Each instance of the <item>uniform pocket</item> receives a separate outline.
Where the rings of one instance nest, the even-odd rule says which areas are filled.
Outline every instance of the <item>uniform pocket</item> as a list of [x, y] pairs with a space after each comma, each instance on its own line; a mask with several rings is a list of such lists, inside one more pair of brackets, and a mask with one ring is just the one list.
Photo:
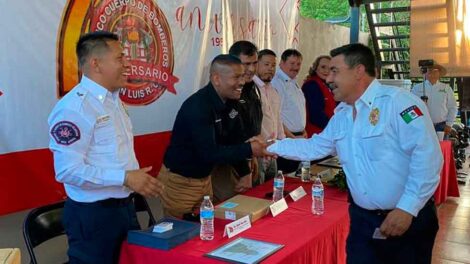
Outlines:
[[361, 140], [361, 146], [363, 147], [364, 151], [369, 159], [375, 161], [382, 159], [386, 155], [388, 151], [388, 144], [385, 138], [385, 130], [383, 126], [381, 127], [376, 127], [372, 130], [368, 131], [362, 135]]
[[110, 122], [109, 123], [102, 125], [96, 126], [94, 132], [94, 140], [97, 145], [102, 145], [113, 144], [115, 139], [115, 132], [114, 128]]

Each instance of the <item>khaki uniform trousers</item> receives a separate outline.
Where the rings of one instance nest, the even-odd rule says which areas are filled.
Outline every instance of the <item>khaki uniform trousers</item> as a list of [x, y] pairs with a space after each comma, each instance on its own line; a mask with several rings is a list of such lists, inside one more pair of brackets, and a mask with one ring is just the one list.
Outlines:
[[158, 177], [158, 178], [164, 185], [163, 193], [162, 193], [161, 198], [165, 216], [171, 216], [180, 218], [187, 213], [192, 213], [195, 209], [199, 208], [204, 196], [207, 195], [213, 196], [211, 181], [211, 177], [210, 176], [200, 179], [187, 177], [171, 172], [163, 164]]
[[214, 204], [217, 204], [230, 198], [236, 195], [235, 188], [239, 181], [239, 177], [238, 174], [231, 165], [216, 165], [211, 173], [211, 178], [214, 197]]

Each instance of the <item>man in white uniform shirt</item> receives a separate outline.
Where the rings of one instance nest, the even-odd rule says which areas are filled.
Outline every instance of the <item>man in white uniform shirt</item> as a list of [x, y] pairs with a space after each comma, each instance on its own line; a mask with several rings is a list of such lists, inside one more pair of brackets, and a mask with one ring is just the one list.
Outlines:
[[[305, 98], [296, 78], [300, 70], [302, 61], [302, 56], [300, 52], [294, 49], [287, 49], [282, 53], [279, 67], [276, 71], [275, 75], [271, 82], [271, 84], [278, 93], [281, 99], [281, 116], [284, 128], [285, 136], [289, 138], [306, 137], [307, 135], [305, 130], [306, 122], [306, 117]], [[298, 169], [300, 162], [288, 160], [281, 157], [278, 160], [278, 168], [285, 173], [290, 173], [294, 172]]]
[[[274, 75], [276, 66], [276, 54], [271, 50], [265, 49], [258, 52], [258, 61], [256, 74], [253, 78], [253, 80], [260, 91], [261, 97], [262, 112], [263, 114], [261, 130], [261, 135], [265, 140], [272, 139], [281, 139], [285, 138], [284, 130], [280, 112], [281, 103], [279, 95], [270, 83]], [[254, 183], [262, 183], [270, 179], [274, 178], [277, 172], [277, 164], [275, 159], [262, 157], [258, 159], [259, 181]]]
[[119, 97], [119, 89], [125, 86], [130, 65], [123, 55], [118, 36], [109, 32], [92, 32], [80, 37], [76, 49], [79, 65], [83, 73], [80, 83], [58, 102], [50, 114], [48, 121], [50, 128], [50, 148], [53, 152], [56, 180], [63, 183], [68, 197], [64, 206], [63, 223], [68, 239], [68, 248], [69, 263], [117, 263], [121, 244], [130, 229], [139, 229], [134, 206], [131, 201], [133, 191], [149, 196], [158, 196], [163, 188], [158, 180], [148, 174], [152, 167], [140, 169], [134, 151], [132, 128], [130, 120]]
[[336, 101], [341, 101], [325, 130], [309, 139], [287, 139], [281, 140], [268, 147], [268, 151], [287, 158], [299, 160], [313, 160], [337, 154], [344, 169], [351, 197], [349, 210], [350, 220], [350, 231], [347, 241], [347, 263], [431, 263], [433, 243], [438, 229], [438, 222], [432, 197], [439, 182], [443, 159], [430, 117], [423, 102], [408, 92], [395, 87], [382, 85], [375, 79], [374, 58], [372, 51], [362, 44], [350, 44], [331, 51], [330, 73], [326, 81], [335, 85], [333, 92]]
[[440, 77], [445, 76], [447, 70], [441, 65], [435, 64], [431, 67], [429, 67], [426, 73], [426, 80], [424, 83], [424, 92], [423, 89], [423, 83], [416, 84], [412, 89], [412, 92], [419, 97], [426, 95], [428, 99], [426, 104], [436, 131], [443, 131], [447, 134], [450, 133], [451, 129], [456, 117], [458, 110], [453, 90], [446, 84], [439, 81]]

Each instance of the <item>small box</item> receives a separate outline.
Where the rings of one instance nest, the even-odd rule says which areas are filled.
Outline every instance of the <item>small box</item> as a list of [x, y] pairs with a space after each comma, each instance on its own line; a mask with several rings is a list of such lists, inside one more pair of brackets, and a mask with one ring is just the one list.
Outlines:
[[241, 195], [236, 195], [230, 199], [220, 204], [215, 207], [215, 217], [220, 219], [237, 220], [247, 215], [249, 215], [252, 223], [266, 215], [269, 211], [269, 207], [272, 201], [263, 199]]
[[173, 229], [166, 232], [160, 233], [153, 232], [153, 228], [149, 228], [145, 230], [132, 230], [128, 232], [127, 240], [129, 244], [133, 244], [159, 249], [168, 250], [194, 237], [199, 235], [200, 227], [199, 223], [190, 222], [173, 218], [165, 218], [159, 221], [159, 223], [166, 222], [172, 223]]

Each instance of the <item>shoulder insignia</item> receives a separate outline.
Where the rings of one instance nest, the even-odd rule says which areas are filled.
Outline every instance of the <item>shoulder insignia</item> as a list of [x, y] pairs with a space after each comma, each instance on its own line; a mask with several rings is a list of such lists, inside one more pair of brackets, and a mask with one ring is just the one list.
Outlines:
[[80, 131], [78, 127], [73, 123], [69, 121], [60, 121], [53, 126], [50, 133], [55, 140], [57, 144], [64, 145], [70, 145], [74, 143], [80, 139]]
[[420, 116], [424, 115], [423, 114], [421, 110], [415, 105], [414, 105], [410, 107], [401, 112], [400, 115], [404, 121], [408, 124]]

